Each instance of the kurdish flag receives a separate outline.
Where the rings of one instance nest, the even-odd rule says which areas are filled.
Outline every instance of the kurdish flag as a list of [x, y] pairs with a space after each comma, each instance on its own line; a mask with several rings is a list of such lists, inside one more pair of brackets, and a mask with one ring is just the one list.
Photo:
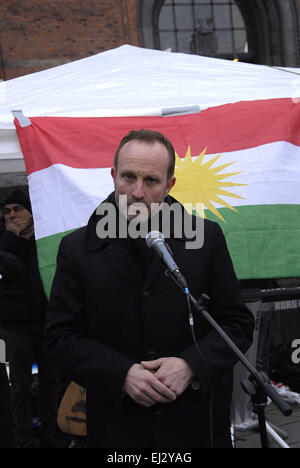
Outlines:
[[46, 291], [49, 293], [56, 265], [56, 255], [60, 239], [67, 233], [86, 224], [93, 211], [113, 190], [113, 182], [110, 173], [115, 152], [121, 138], [132, 129], [147, 128], [160, 131], [170, 139], [177, 153], [176, 170], [177, 183], [170, 193], [182, 203], [201, 203], [203, 207], [202, 215], [219, 223], [225, 235], [237, 274], [240, 279], [271, 278], [300, 276], [300, 105], [291, 99], [270, 99], [227, 104], [207, 109], [197, 114], [163, 117], [32, 117], [29, 126], [21, 127], [15, 119], [16, 129], [24, 157], [27, 172], [34, 219], [40, 268]]

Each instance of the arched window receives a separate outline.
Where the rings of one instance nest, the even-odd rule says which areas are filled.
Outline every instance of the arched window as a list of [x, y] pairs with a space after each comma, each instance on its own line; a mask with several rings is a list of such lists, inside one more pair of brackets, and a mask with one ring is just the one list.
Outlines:
[[160, 10], [157, 11], [155, 28], [157, 32], [156, 34], [157, 48], [164, 50], [169, 49], [176, 52], [191, 53], [206, 56], [232, 59], [237, 58], [246, 60], [250, 60], [249, 51], [249, 44], [246, 24], [241, 11], [237, 3], [233, 0], [165, 0], [161, 2]]
[[241, 61], [277, 66], [300, 67], [300, 0], [138, 0], [139, 29], [140, 45], [144, 47], [163, 50], [170, 49], [174, 52], [192, 53], [215, 57], [232, 59], [237, 58]]

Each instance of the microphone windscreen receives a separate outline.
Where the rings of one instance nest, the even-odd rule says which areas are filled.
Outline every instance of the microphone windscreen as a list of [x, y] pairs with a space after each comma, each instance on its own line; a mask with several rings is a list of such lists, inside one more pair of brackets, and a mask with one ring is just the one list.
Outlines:
[[148, 233], [145, 239], [146, 245], [147, 243], [148, 248], [151, 248], [153, 244], [157, 239], [161, 239], [164, 240], [164, 237], [162, 233], [158, 231], [152, 231]]

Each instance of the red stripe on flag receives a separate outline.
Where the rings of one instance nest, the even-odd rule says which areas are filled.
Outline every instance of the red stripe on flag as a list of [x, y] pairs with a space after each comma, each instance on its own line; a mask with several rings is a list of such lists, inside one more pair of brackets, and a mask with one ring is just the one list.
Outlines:
[[23, 153], [28, 174], [59, 163], [76, 168], [88, 168], [111, 167], [116, 149], [123, 136], [133, 129], [148, 128], [160, 131], [170, 139], [179, 155], [184, 158], [189, 145], [193, 155], [198, 155], [207, 146], [207, 154], [236, 151], [278, 141], [286, 141], [300, 147], [300, 134], [299, 130], [300, 116], [300, 106], [289, 99], [276, 99], [271, 100], [242, 102], [207, 109], [198, 114], [169, 117], [92, 117], [80, 118], [58, 117], [38, 117], [30, 118], [32, 125], [22, 129], [16, 119], [15, 123], [18, 136]]

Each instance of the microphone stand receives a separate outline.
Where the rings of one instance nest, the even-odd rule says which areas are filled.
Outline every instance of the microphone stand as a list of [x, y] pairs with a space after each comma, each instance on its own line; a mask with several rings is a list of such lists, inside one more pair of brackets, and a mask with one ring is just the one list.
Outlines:
[[178, 282], [171, 272], [167, 269], [165, 272], [166, 276], [169, 276], [186, 295], [190, 300], [198, 312], [200, 312], [213, 328], [227, 344], [238, 358], [238, 359], [250, 373], [249, 379], [241, 381], [241, 386], [244, 392], [250, 396], [253, 407], [253, 411], [257, 414], [259, 423], [261, 443], [262, 448], [268, 448], [267, 427], [266, 428], [265, 408], [269, 397], [285, 417], [292, 415], [292, 410], [289, 405], [285, 402], [275, 389], [271, 385], [270, 379], [266, 373], [258, 371], [250, 362], [206, 310], [206, 306], [210, 298], [203, 293], [197, 301], [191, 294], [186, 287], [185, 289]]

